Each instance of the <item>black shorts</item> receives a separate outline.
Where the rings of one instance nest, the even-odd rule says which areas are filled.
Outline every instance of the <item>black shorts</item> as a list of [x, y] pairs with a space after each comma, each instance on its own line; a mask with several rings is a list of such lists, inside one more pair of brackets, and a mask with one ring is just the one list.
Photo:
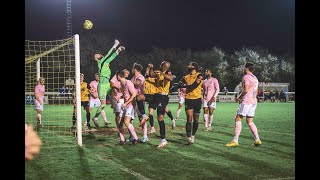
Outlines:
[[81, 100], [81, 105], [86, 111], [87, 106], [88, 108], [90, 104], [89, 105], [89, 101], [86, 101], [82, 102]]
[[198, 99], [185, 99], [185, 110], [193, 109], [194, 111], [194, 113], [199, 113], [200, 115], [202, 103], [201, 98]]
[[148, 108], [156, 109], [157, 105], [156, 103], [155, 105], [155, 95], [151, 94], [146, 94], [144, 95], [145, 97], [145, 101], [148, 102]]
[[157, 110], [157, 115], [164, 115], [165, 113], [165, 109], [168, 104], [169, 99], [168, 95], [155, 94], [155, 102]]

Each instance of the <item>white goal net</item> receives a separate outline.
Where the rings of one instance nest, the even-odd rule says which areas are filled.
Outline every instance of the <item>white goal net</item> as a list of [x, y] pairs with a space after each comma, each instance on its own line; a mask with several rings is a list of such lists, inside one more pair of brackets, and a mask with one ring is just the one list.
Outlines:
[[[25, 124], [32, 124], [37, 131], [44, 144], [65, 141], [63, 142], [73, 143], [77, 142], [81, 147], [82, 143], [80, 97], [80, 88], [73, 89], [73, 87], [76, 82], [76, 87], [80, 87], [80, 68], [79, 35], [75, 35], [67, 39], [51, 41], [37, 41], [25, 40]], [[45, 78], [45, 89], [43, 107], [41, 118], [42, 129], [37, 127], [37, 113], [35, 110], [35, 87], [40, 77]], [[73, 101], [72, 92], [78, 92], [76, 97], [77, 103], [77, 118], [80, 123], [77, 123], [77, 131], [73, 133], [70, 129], [72, 125], [73, 105]]]

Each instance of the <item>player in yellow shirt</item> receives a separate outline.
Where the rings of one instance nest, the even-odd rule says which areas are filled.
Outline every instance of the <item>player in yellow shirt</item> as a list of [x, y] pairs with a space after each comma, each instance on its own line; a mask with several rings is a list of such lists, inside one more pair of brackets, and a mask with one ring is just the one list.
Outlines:
[[[81, 100], [81, 105], [86, 111], [86, 125], [90, 131], [91, 128], [90, 123], [90, 114], [89, 93], [90, 85], [85, 82], [84, 81], [84, 74], [82, 73], [80, 73], [80, 82]], [[73, 117], [73, 124], [72, 129], [75, 129], [76, 117], [76, 84], [74, 84], [73, 99], [74, 106]]]
[[160, 130], [161, 141], [157, 148], [162, 148], [166, 146], [168, 142], [165, 138], [165, 126], [164, 119], [165, 109], [168, 103], [169, 99], [168, 95], [170, 90], [170, 82], [172, 81], [173, 77], [170, 70], [170, 63], [167, 61], [163, 61], [160, 66], [160, 69], [157, 69], [153, 70], [153, 66], [154, 65], [150, 64], [148, 66], [150, 70], [149, 71], [150, 76], [155, 78], [155, 85], [157, 89], [157, 90], [154, 96], [154, 99], [157, 110], [157, 117], [160, 129]]
[[[154, 122], [153, 113], [156, 106], [154, 99], [154, 94], [157, 93], [157, 89], [155, 86], [155, 79], [154, 77], [150, 77], [149, 72], [150, 67], [147, 67], [145, 75], [145, 85], [144, 92], [145, 90], [144, 97], [146, 102], [148, 102], [148, 110], [149, 120], [148, 118], [151, 128], [149, 134], [152, 134], [156, 132], [154, 126]], [[140, 98], [139, 95], [138, 98]], [[143, 123], [142, 121], [141, 123]]]
[[[199, 116], [201, 111], [202, 102], [201, 97], [202, 97], [202, 93], [203, 75], [198, 71], [202, 70], [196, 62], [190, 62], [188, 66], [188, 74], [184, 76], [180, 82], [178, 84], [178, 88], [182, 88], [185, 87], [186, 89], [185, 100], [185, 109], [187, 117], [186, 127], [187, 139], [189, 145], [195, 142], [195, 135], [197, 131], [198, 127]], [[193, 120], [193, 124], [191, 125], [192, 120]]]

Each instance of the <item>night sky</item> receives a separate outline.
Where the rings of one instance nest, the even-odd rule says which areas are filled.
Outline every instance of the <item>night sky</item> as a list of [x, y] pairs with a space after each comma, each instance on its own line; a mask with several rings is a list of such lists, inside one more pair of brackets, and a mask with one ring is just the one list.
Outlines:
[[[93, 23], [93, 27], [92, 32], [110, 32], [117, 35], [122, 44], [129, 50], [141, 51], [149, 49], [153, 46], [161, 48], [190, 48], [194, 50], [204, 50], [216, 46], [228, 51], [239, 50], [244, 47], [260, 47], [270, 49], [274, 54], [294, 53], [295, 49], [295, 0], [195, 0], [191, 1], [187, 0], [72, 0], [72, 14], [73, 34], [82, 33], [85, 31], [82, 25], [85, 19], [90, 19]], [[25, 40], [53, 40], [65, 38], [66, 27], [65, 26], [65, 0], [25, 0]]]

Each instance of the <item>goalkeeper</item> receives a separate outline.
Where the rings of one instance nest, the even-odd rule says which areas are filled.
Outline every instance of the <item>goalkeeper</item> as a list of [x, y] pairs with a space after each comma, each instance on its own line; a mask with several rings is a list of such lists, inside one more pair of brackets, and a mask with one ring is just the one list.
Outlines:
[[109, 67], [109, 63], [123, 50], [125, 50], [124, 46], [116, 47], [119, 45], [119, 41], [115, 39], [115, 42], [111, 49], [108, 51], [107, 55], [104, 56], [100, 54], [95, 54], [94, 57], [97, 62], [99, 75], [98, 91], [98, 95], [101, 102], [101, 106], [97, 109], [95, 116], [93, 118], [93, 122], [97, 121], [98, 117], [99, 116], [106, 105], [106, 97], [107, 93], [111, 90], [110, 84], [109, 82], [111, 74], [111, 71]]

